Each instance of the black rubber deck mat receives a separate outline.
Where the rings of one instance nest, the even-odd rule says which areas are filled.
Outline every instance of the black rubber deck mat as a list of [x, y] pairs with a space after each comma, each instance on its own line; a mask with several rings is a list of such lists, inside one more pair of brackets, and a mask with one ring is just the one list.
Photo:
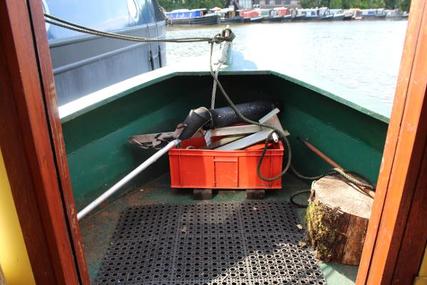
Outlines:
[[208, 284], [217, 285], [312, 284], [326, 284], [317, 262], [310, 251], [297, 245], [303, 238], [303, 233], [296, 227], [297, 221], [294, 211], [288, 203], [278, 202], [255, 201], [238, 203], [216, 203], [212, 202], [189, 205], [150, 205], [127, 209], [121, 216], [96, 279], [96, 284], [107, 284], [200, 285]]

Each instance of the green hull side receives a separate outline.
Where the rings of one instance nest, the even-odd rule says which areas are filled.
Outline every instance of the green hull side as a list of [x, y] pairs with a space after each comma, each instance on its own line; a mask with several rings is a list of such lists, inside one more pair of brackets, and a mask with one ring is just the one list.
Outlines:
[[[67, 121], [63, 123], [63, 128], [67, 151], [69, 165], [77, 208], [80, 209], [108, 188], [142, 161], [154, 152], [148, 151], [135, 151], [127, 144], [127, 137], [137, 134], [171, 130], [184, 119], [190, 109], [200, 106], [209, 106], [212, 80], [209, 76], [181, 75], [144, 87]], [[306, 138], [344, 167], [357, 172], [375, 182], [378, 174], [387, 128], [387, 124], [306, 88], [273, 75], [228, 75], [222, 77], [223, 84], [235, 102], [245, 102], [253, 100], [268, 99], [274, 101], [281, 110], [280, 118], [284, 127], [290, 131], [293, 150], [293, 162], [300, 171], [310, 175], [316, 175], [330, 168], [311, 153], [296, 140], [297, 137]], [[156, 178], [169, 169], [166, 156], [138, 177], [128, 188]], [[219, 93], [217, 106], [226, 105]]]

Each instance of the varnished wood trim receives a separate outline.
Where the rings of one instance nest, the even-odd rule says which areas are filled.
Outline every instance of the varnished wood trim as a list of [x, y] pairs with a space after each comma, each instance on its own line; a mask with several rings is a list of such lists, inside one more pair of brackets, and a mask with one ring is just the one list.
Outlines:
[[[426, 70], [427, 40], [426, 36], [427, 28], [427, 9], [425, 0], [414, 0], [412, 4], [396, 92], [394, 104], [389, 126], [373, 209], [357, 278], [357, 284], [391, 284], [395, 273], [398, 257], [401, 252], [402, 239], [405, 231], [405, 227], [416, 190], [417, 177], [423, 174], [420, 171], [422, 155], [424, 151], [425, 135], [427, 131], [424, 124], [419, 124], [427, 119], [425, 115], [425, 92], [427, 76]], [[401, 269], [399, 274], [408, 278], [413, 269], [408, 266]], [[410, 228], [411, 231], [417, 232], [417, 228]]]
[[58, 112], [53, 72], [49, 48], [47, 38], [41, 0], [29, 0], [29, 5], [32, 24], [34, 29], [35, 45], [42, 83], [42, 90], [44, 95], [46, 110], [48, 117], [57, 170], [59, 175], [62, 196], [65, 205], [68, 218], [75, 255], [77, 259], [79, 274], [84, 284], [89, 284], [89, 276], [83, 250], [80, 233], [80, 229], [77, 218], [77, 213], [74, 200], [67, 159], [60, 118]]
[[77, 284], [81, 283], [70, 233], [68, 220], [61, 189], [60, 171], [56, 164], [49, 120], [44, 98], [42, 77], [34, 40], [36, 38], [30, 17], [29, 8], [26, 1], [5, 0], [0, 2], [0, 46], [2, 52], [0, 58], [1, 63], [0, 74], [0, 142], [15, 204], [23, 233], [35, 279], [38, 284]]

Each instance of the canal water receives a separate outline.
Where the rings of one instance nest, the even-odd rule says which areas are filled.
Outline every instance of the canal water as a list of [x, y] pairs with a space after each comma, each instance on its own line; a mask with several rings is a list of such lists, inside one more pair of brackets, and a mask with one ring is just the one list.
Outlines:
[[[314, 73], [319, 78], [337, 85], [342, 86], [360, 96], [371, 97], [386, 109], [386, 114], [390, 112], [394, 94], [407, 24], [407, 21], [351, 21], [349, 22], [278, 23], [243, 24], [235, 25], [231, 27], [236, 36], [233, 45], [233, 49], [244, 53], [246, 58], [256, 61], [271, 61], [276, 66], [281, 66], [292, 75], [293, 70], [311, 77]], [[207, 43], [192, 43], [183, 45], [167, 44], [167, 64], [172, 64], [185, 61], [196, 56], [204, 56], [208, 59], [209, 47]], [[208, 27], [168, 27], [167, 37], [198, 36], [212, 36], [220, 30], [223, 26], [212, 26]]]

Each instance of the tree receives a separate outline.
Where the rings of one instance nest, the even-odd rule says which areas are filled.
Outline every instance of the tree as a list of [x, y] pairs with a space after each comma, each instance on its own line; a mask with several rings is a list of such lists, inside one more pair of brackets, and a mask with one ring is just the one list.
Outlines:
[[342, 0], [330, 0], [330, 4], [329, 8], [334, 9], [339, 9], [343, 8], [343, 5]]
[[311, 8], [318, 7], [319, 5], [319, 1], [317, 0], [300, 0], [300, 4], [302, 8]]
[[411, 4], [411, 0], [403, 0], [399, 3], [399, 7], [401, 11], [404, 11], [409, 12], [409, 9]]

